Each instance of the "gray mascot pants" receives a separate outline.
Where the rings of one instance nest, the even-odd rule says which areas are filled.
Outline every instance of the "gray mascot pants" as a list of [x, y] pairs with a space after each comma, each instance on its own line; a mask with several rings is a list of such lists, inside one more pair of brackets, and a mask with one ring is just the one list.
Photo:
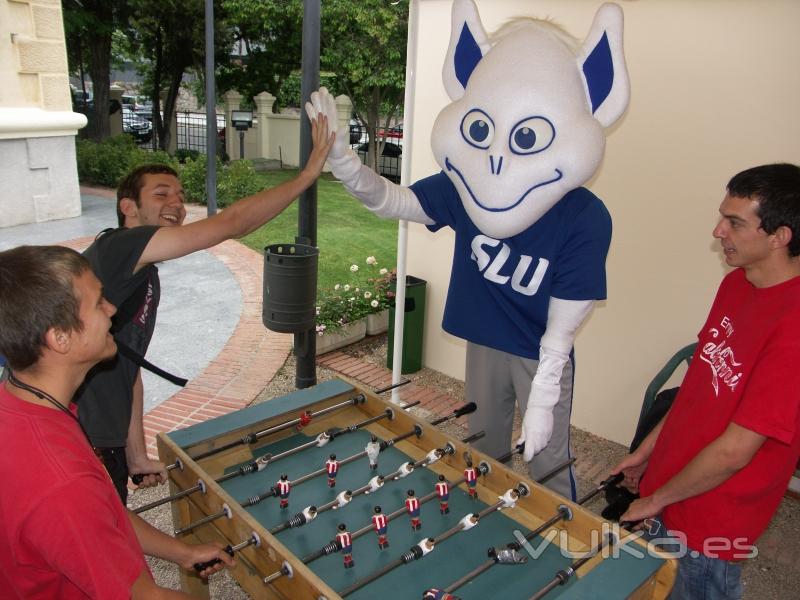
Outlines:
[[[468, 342], [466, 364], [466, 400], [477, 405], [477, 410], [469, 416], [469, 429], [471, 433], [484, 431], [486, 436], [472, 444], [479, 450], [493, 457], [498, 457], [508, 452], [516, 440], [511, 439], [515, 405], [519, 407], [521, 414], [524, 418], [533, 378], [538, 366], [538, 361], [524, 358], [480, 345]], [[565, 364], [560, 383], [561, 394], [553, 412], [554, 419], [553, 434], [547, 447], [534, 457], [528, 466], [531, 478], [536, 479], [570, 458], [569, 433], [573, 384], [573, 364], [570, 360]], [[573, 470], [569, 467], [544, 484], [557, 493], [573, 501], [576, 497], [576, 487]]]

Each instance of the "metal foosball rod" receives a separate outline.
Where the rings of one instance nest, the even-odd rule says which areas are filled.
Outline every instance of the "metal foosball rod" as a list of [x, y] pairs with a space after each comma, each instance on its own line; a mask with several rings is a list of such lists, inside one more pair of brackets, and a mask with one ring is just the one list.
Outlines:
[[132, 513], [139, 514], [162, 505], [185, 497], [199, 491], [205, 494], [207, 490], [206, 483], [202, 480], [198, 480], [198, 484], [172, 495], [149, 503], [133, 510]]
[[[218, 484], [240, 475], [263, 470], [266, 466], [278, 460], [312, 447], [321, 447], [336, 437], [355, 431], [367, 425], [378, 421], [384, 418], [393, 418], [393, 409], [388, 409], [383, 413], [337, 431], [328, 430], [328, 439], [319, 444], [319, 438], [322, 434], [316, 440], [274, 456], [266, 455], [271, 457], [262, 463], [262, 457], [253, 462], [240, 467], [237, 471], [233, 471], [215, 480]], [[174, 536], [185, 534], [198, 527], [221, 517], [229, 515], [223, 504], [223, 509], [218, 512], [180, 528], [174, 530]], [[160, 500], [161, 504], [174, 500], [176, 496], [172, 496]]]
[[[502, 559], [504, 550], [500, 550], [491, 547], [489, 555], [490, 559], [443, 589], [447, 592], [451, 593], [496, 565], [504, 563]], [[542, 533], [560, 521], [572, 519], [572, 512], [567, 505], [562, 504], [555, 515], [524, 536], [524, 541], [529, 542]], [[579, 499], [576, 504], [581, 505], [585, 503], [597, 494], [620, 481], [619, 477], [615, 476], [605, 480], [598, 485], [596, 489]], [[520, 550], [522, 546], [520, 542], [516, 541], [507, 544], [507, 550], [513, 552]]]
[[[258, 460], [243, 466], [214, 480], [217, 484], [247, 473], [262, 470], [270, 463], [310, 448], [323, 446], [335, 437], [348, 433], [371, 423], [387, 418], [393, 418], [394, 412], [388, 407], [385, 412], [355, 424], [343, 430], [321, 433], [312, 441], [277, 455], [270, 457], [259, 469]], [[206, 493], [205, 484], [203, 483], [168, 496], [141, 506], [133, 511], [137, 514], [180, 499], [199, 491]], [[193, 523], [192, 526], [176, 532], [177, 533], [184, 533], [197, 526]], [[217, 518], [224, 516], [224, 510], [217, 513]], [[251, 468], [253, 464], [257, 464], [255, 468]]]
[[545, 596], [555, 588], [566, 583], [576, 572], [580, 568], [587, 562], [600, 553], [606, 546], [610, 547], [616, 543], [616, 537], [613, 533], [609, 532], [601, 542], [587, 553], [585, 556], [575, 561], [568, 567], [557, 572], [552, 580], [535, 594], [528, 600], [539, 600]]
[[341, 508], [360, 495], [376, 492], [387, 482], [396, 481], [409, 475], [418, 467], [428, 467], [436, 462], [446, 455], [454, 455], [455, 447], [448, 442], [444, 447], [432, 450], [423, 458], [415, 462], [407, 461], [393, 472], [387, 475], [377, 475], [371, 478], [367, 483], [353, 491], [346, 490], [337, 495], [335, 499], [319, 507], [309, 506], [286, 521], [270, 529], [270, 533], [274, 535], [290, 528], [297, 528], [307, 524], [323, 513], [329, 510]]
[[[342, 547], [337, 538], [322, 548], [302, 558], [303, 564], [308, 564], [320, 558], [341, 552]], [[283, 576], [292, 576], [290, 565], [284, 565], [282, 569], [267, 576], [263, 579], [264, 584], [268, 584]], [[558, 466], [541, 478], [537, 479], [537, 483], [543, 484], [547, 480], [575, 462], [573, 458]], [[351, 534], [353, 540], [357, 539], [373, 530], [373, 523], [369, 522]], [[386, 515], [387, 523], [407, 513], [407, 506], [403, 505], [396, 510]], [[420, 506], [438, 497], [438, 493], [435, 490], [417, 499]], [[491, 469], [490, 465], [483, 460], [477, 467], [478, 475], [486, 475]], [[466, 482], [467, 477], [463, 476], [456, 480], [447, 482], [450, 488], [455, 488]], [[484, 434], [479, 432], [473, 435]]]
[[449, 420], [473, 413], [477, 410], [477, 406], [474, 402], [470, 402], [455, 410], [450, 414], [446, 416], [437, 419], [431, 422], [431, 425], [435, 426]]
[[[350, 433], [370, 424], [385, 418], [392, 419], [394, 414], [392, 409], [386, 409], [383, 413], [347, 427], [347, 428], [335, 431], [330, 430], [318, 435], [316, 439], [268, 459], [261, 464], [258, 459], [214, 480], [217, 484], [247, 473], [263, 470], [268, 464], [312, 447], [319, 447], [323, 446], [336, 437]], [[133, 511], [137, 514], [179, 499], [198, 491], [205, 493], [205, 484], [201, 487], [199, 485], [152, 502]], [[184, 533], [196, 527], [196, 522], [184, 528], [175, 530], [175, 534]], [[216, 513], [216, 519], [225, 516], [225, 510]], [[407, 405], [408, 408], [415, 406], [418, 402]]]
[[297, 425], [305, 426], [314, 418], [328, 414], [344, 408], [364, 403], [367, 399], [363, 394], [359, 394], [345, 401], [314, 412], [310, 411], [306, 411], [299, 417], [261, 431], [248, 433], [240, 439], [198, 454], [192, 457], [193, 460], [197, 461], [241, 445], [251, 445], [263, 437], [285, 430]]
[[576, 504], [583, 505], [600, 493], [606, 490], [608, 487], [615, 486], [624, 479], [624, 473], [619, 473], [608, 478], [599, 483], [596, 488], [577, 500]]
[[[381, 452], [387, 448], [414, 435], [418, 437], [422, 436], [422, 427], [416, 424], [415, 427], [410, 431], [380, 443], [379, 450]], [[249, 507], [268, 498], [277, 496], [278, 492], [277, 485], [260, 494], [252, 497], [241, 503], [242, 506]], [[302, 484], [311, 479], [327, 473], [327, 469], [324, 467], [319, 469], [290, 482], [291, 487]], [[367, 454], [366, 448], [365, 450], [346, 458], [339, 462], [340, 467], [361, 458]], [[457, 418], [453, 415], [449, 415], [446, 420]], [[403, 408], [409, 408], [413, 405], [408, 405]]]
[[481, 518], [506, 508], [514, 508], [519, 497], [528, 495], [531, 491], [525, 483], [519, 483], [516, 487], [510, 489], [495, 503], [486, 507], [478, 513], [468, 514], [455, 526], [435, 537], [429, 537], [422, 540], [398, 558], [367, 576], [350, 585], [339, 593], [342, 598], [346, 597], [399, 567], [422, 558], [434, 550], [436, 546], [457, 534], [477, 526]]
[[[260, 547], [261, 541], [257, 533], [253, 531], [250, 537], [238, 544], [234, 545], [229, 544], [223, 549], [229, 556], [233, 557], [235, 553], [249, 546], [253, 545], [256, 547]], [[193, 566], [195, 570], [199, 573], [210, 567], [222, 562], [220, 559], [216, 558], [209, 561], [195, 563]]]
[[[383, 413], [343, 428], [332, 428], [318, 435], [316, 439], [276, 455], [266, 454], [215, 480], [218, 484], [236, 477], [264, 470], [268, 466], [277, 461], [299, 453], [309, 448], [320, 447], [341, 436], [346, 435], [383, 419], [394, 420], [394, 411], [387, 408]], [[420, 402], [415, 402], [404, 407], [404, 409], [415, 406]]]
[[[379, 448], [380, 452], [397, 443], [415, 435], [418, 437], [422, 435], [422, 429], [419, 425], [415, 425], [411, 430], [385, 441], [381, 442]], [[269, 498], [276, 497], [280, 494], [277, 486], [273, 486], [267, 490], [239, 503], [244, 507], [249, 507]], [[297, 479], [289, 482], [290, 486], [294, 487], [327, 473], [327, 468], [323, 467], [300, 477]], [[338, 462], [340, 467], [355, 461], [367, 455], [367, 451], [363, 450]]]
[[[272, 428], [266, 432], [259, 432], [265, 435], [290, 427], [295, 424], [301, 424], [304, 420], [325, 414], [333, 409], [342, 408], [341, 404], [334, 407], [330, 407], [316, 413], [304, 413], [297, 419], [279, 426], [281, 429]], [[375, 394], [381, 394], [399, 387], [409, 384], [412, 380], [404, 380], [397, 383], [374, 391]], [[167, 471], [178, 468], [183, 471], [183, 466], [179, 458], [172, 464], [165, 467]], [[136, 474], [130, 477], [134, 484], [139, 485], [145, 476], [144, 474]], [[400, 407], [405, 410], [417, 405], [421, 402], [417, 401]], [[194, 460], [198, 460], [207, 456], [201, 455], [194, 457]], [[219, 449], [214, 449], [213, 453], [216, 453], [228, 448], [221, 448]], [[233, 447], [242, 443], [243, 439], [234, 443]], [[350, 400], [344, 406], [351, 406]], [[246, 438], [249, 438], [250, 433]]]
[[[393, 390], [411, 383], [410, 378], [405, 380], [401, 381], [373, 391], [374, 394], [379, 395], [389, 391]], [[410, 407], [410, 404], [402, 407], [404, 409]]]

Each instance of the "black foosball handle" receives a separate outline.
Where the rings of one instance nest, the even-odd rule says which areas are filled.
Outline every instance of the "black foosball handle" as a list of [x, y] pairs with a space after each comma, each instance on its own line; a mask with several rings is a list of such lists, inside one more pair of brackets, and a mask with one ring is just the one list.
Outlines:
[[[220, 558], [216, 558], [205, 562], [198, 562], [193, 565], [194, 569], [199, 573], [217, 564], [222, 562]], [[230, 544], [223, 549], [229, 556], [233, 557], [234, 553], [232, 546]]]
[[157, 473], [152, 473], [146, 474], [138, 473], [136, 474], [135, 474], [130, 477], [132, 482], [136, 485], [140, 485], [146, 475], [157, 475]]

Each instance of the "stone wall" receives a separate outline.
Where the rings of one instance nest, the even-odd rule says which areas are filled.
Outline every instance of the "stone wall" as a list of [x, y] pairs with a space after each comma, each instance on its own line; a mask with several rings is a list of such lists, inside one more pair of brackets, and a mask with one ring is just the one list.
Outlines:
[[3, 182], [3, 192], [0, 196], [0, 227], [76, 216], [80, 214], [80, 199], [75, 159], [74, 136], [86, 123], [84, 115], [72, 113], [61, 5], [60, 0], [0, 0], [0, 161], [0, 178]]

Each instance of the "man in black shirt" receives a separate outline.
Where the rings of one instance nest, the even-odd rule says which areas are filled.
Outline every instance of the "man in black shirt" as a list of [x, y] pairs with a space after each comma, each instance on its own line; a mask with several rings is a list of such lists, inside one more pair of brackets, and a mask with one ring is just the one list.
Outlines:
[[[313, 150], [304, 169], [292, 180], [239, 201], [214, 216], [185, 225], [184, 191], [176, 172], [166, 165], [146, 165], [136, 169], [123, 179], [117, 191], [117, 212], [120, 228], [103, 232], [85, 252], [104, 288], [105, 297], [118, 308], [113, 329], [117, 340], [141, 355], [145, 354], [154, 330], [160, 294], [157, 263], [211, 247], [226, 240], [247, 235], [279, 214], [320, 175], [334, 137], [329, 131], [328, 120], [322, 117], [312, 121]], [[152, 486], [167, 480], [164, 463], [148, 459], [143, 428], [143, 390], [139, 367], [127, 357], [118, 355], [114, 360], [99, 365], [90, 373], [76, 396], [81, 421], [108, 470], [124, 503], [127, 499], [128, 475], [142, 474], [142, 486]]]

